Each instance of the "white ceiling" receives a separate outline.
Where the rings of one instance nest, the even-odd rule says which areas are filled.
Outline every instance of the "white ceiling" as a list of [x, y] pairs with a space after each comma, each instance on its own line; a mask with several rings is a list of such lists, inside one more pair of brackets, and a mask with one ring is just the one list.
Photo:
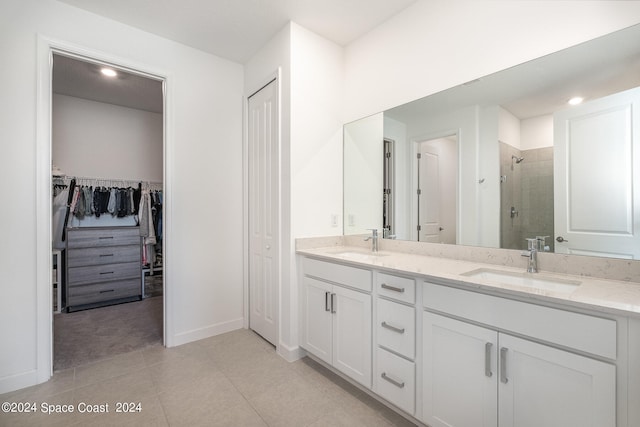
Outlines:
[[358, 38], [410, 5], [417, 0], [59, 0], [66, 3], [129, 25], [239, 63], [245, 63], [269, 40], [291, 20], [327, 39], [344, 46]]
[[53, 60], [52, 89], [53, 93], [102, 102], [157, 113], [163, 113], [163, 93], [161, 81], [118, 69], [116, 77], [106, 77], [101, 74], [101, 65], [76, 59], [58, 54], [54, 54]]

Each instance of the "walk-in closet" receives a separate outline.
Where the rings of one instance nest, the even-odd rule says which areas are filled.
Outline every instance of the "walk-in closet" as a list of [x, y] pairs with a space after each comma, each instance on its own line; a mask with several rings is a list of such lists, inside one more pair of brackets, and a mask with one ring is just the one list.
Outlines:
[[163, 342], [163, 260], [163, 199], [164, 152], [163, 85], [162, 79], [118, 67], [60, 52], [53, 55], [52, 84], [52, 189], [53, 340], [55, 371], [76, 367]]

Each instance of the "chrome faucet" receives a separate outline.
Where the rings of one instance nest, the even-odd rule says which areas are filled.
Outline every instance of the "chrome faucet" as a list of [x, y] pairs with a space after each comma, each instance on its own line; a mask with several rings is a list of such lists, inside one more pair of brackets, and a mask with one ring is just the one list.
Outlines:
[[372, 240], [372, 252], [378, 252], [378, 230], [376, 229], [368, 229], [372, 231], [372, 235], [364, 239], [365, 241]]
[[529, 258], [527, 269], [528, 273], [538, 273], [537, 260], [537, 256], [539, 243], [539, 239], [535, 238], [527, 238], [528, 246], [528, 251], [523, 251], [521, 255]]

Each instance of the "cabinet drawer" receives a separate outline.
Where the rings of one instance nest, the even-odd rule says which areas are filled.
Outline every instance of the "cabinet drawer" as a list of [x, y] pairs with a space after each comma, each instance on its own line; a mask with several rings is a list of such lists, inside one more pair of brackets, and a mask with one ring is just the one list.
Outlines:
[[74, 285], [117, 280], [133, 278], [140, 280], [141, 268], [139, 262], [129, 262], [131, 263], [111, 264], [68, 268], [68, 286], [71, 287]]
[[310, 276], [347, 286], [369, 292], [372, 290], [372, 275], [371, 271], [359, 268], [326, 262], [304, 257], [302, 262], [304, 275]]
[[77, 228], [68, 230], [67, 241], [67, 249], [78, 248], [95, 247], [119, 245], [133, 245], [140, 244], [140, 236], [138, 227], [123, 227], [119, 228], [109, 227], [98, 227], [96, 228]]
[[415, 303], [415, 281], [416, 280], [383, 273], [378, 273], [376, 279], [376, 287], [378, 295], [382, 295], [396, 300], [413, 304]]
[[140, 280], [132, 279], [132, 280], [109, 282], [104, 283], [69, 287], [67, 297], [67, 305], [71, 306], [94, 303], [116, 299], [141, 295], [141, 285]]
[[617, 321], [513, 300], [425, 282], [423, 296], [423, 304], [425, 308], [434, 310], [487, 325], [495, 328], [520, 334], [548, 342], [608, 358], [615, 359], [617, 354]]
[[376, 386], [376, 392], [382, 397], [406, 412], [413, 415], [415, 411], [415, 364], [385, 350], [378, 347], [377, 352], [377, 367], [375, 376]]
[[376, 331], [378, 344], [411, 359], [415, 358], [415, 309], [398, 303], [382, 299], [377, 299], [377, 316]]
[[67, 252], [67, 263], [68, 267], [73, 267], [106, 264], [140, 261], [140, 245], [130, 245], [128, 246], [108, 246], [92, 248], [83, 248], [69, 249]]

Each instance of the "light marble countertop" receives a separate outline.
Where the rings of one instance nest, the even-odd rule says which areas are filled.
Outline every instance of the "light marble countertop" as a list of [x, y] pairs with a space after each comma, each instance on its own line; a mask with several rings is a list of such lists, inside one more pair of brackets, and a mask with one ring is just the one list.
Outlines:
[[[626, 316], [640, 317], [640, 283], [603, 279], [542, 271], [538, 273], [527, 273], [521, 268], [400, 252], [382, 250], [375, 254], [359, 246], [331, 246], [308, 248], [298, 248], [296, 252], [301, 255], [376, 269], [406, 275], [415, 276], [438, 283], [448, 284], [463, 288], [480, 290], [498, 295], [511, 296], [520, 299], [553, 303], [607, 313]], [[556, 291], [543, 288], [508, 284], [497, 281], [463, 275], [478, 269], [483, 269], [521, 276], [546, 280], [580, 282], [579, 286], [571, 292]]]

